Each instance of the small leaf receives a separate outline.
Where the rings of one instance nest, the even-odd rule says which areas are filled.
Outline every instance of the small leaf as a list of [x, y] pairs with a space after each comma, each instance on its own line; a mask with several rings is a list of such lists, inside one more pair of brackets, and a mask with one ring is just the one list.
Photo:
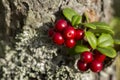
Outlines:
[[67, 8], [63, 9], [63, 14], [66, 18], [67, 19], [71, 22], [72, 21], [72, 17], [75, 15], [79, 15], [72, 9], [70, 8]]
[[87, 22], [88, 24], [89, 20], [87, 13], [86, 12], [83, 14], [83, 18], [84, 17], [86, 22]]
[[95, 32], [106, 33], [106, 32], [111, 34], [115, 34], [114, 33], [110, 26], [105, 23], [101, 22], [92, 22], [92, 24], [96, 25], [96, 29]]
[[117, 57], [116, 56], [117, 54], [115, 50], [111, 47], [107, 47], [103, 48], [104, 47], [98, 47], [97, 50], [101, 52], [103, 54], [111, 58]]
[[74, 15], [72, 18], [72, 25], [74, 26], [80, 24], [82, 19], [82, 16], [78, 15]]
[[95, 25], [91, 23], [83, 23], [84, 26], [92, 29], [96, 29], [96, 25]]
[[92, 29], [88, 30], [96, 34], [107, 33], [112, 34], [113, 36], [114, 33], [104, 29], [99, 29], [95, 28], [97, 29]]
[[114, 42], [114, 41], [111, 35], [109, 34], [102, 33], [102, 34], [98, 39], [98, 46], [100, 47], [104, 47], [113, 46]]
[[75, 48], [75, 52], [77, 53], [81, 53], [85, 51], [90, 51], [90, 49], [85, 46], [81, 45], [76, 45]]
[[88, 31], [86, 33], [85, 31], [85, 36], [89, 43], [92, 48], [95, 49], [97, 45], [97, 40], [95, 36], [92, 32]]

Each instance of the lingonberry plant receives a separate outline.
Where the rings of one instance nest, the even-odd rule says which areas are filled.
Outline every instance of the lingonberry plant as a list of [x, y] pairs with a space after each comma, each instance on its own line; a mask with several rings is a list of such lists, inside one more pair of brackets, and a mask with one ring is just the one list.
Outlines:
[[87, 71], [89, 69], [88, 64], [80, 60], [78, 60], [77, 65], [78, 69], [82, 71]]
[[113, 36], [114, 32], [113, 31], [110, 27], [110, 26], [103, 22], [90, 22], [88, 21], [88, 17], [84, 15], [84, 18], [83, 15], [80, 15], [72, 9], [68, 8], [64, 8], [66, 9], [63, 9], [63, 14], [65, 18], [66, 19], [61, 19], [56, 21], [55, 26], [53, 28], [49, 29], [48, 34], [52, 39], [54, 43], [60, 46], [61, 45], [62, 45], [66, 46], [69, 52], [69, 54], [80, 55], [80, 58], [77, 63], [77, 66], [80, 71], [87, 71], [89, 69], [94, 72], [99, 72], [103, 69], [104, 65], [103, 62], [104, 64], [105, 59], [109, 57], [110, 58], [115, 58], [116, 56], [116, 50], [114, 48], [114, 41]]
[[82, 56], [80, 56], [82, 61], [88, 63], [89, 63], [93, 60], [93, 56], [91, 52], [87, 51], [84, 52], [80, 55]]
[[63, 32], [63, 35], [65, 39], [74, 39], [76, 35], [76, 33], [74, 27], [66, 27]]
[[63, 31], [64, 28], [67, 27], [67, 21], [63, 19], [61, 19], [57, 21], [55, 25], [55, 29], [58, 31]]

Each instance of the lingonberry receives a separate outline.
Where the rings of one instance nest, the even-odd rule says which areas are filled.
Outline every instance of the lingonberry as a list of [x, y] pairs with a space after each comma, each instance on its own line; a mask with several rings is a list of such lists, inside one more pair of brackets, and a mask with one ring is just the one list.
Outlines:
[[69, 39], [65, 40], [65, 46], [69, 48], [70, 48], [74, 47], [76, 43], [74, 39]]
[[90, 65], [90, 69], [94, 72], [100, 72], [103, 68], [103, 66], [102, 62], [96, 61], [98, 60], [93, 60]]
[[54, 28], [52, 28], [48, 30], [48, 33], [49, 37], [52, 37], [54, 34], [55, 33]]
[[71, 39], [75, 38], [76, 32], [75, 34], [75, 29], [72, 27], [66, 27], [64, 30], [63, 34], [65, 39]]
[[77, 68], [81, 71], [87, 71], [88, 70], [88, 66], [87, 63], [84, 62], [80, 60], [78, 60], [77, 64]]
[[82, 53], [81, 56], [81, 60], [87, 63], [89, 63], [93, 60], [93, 56], [91, 52], [87, 51], [86, 51]]
[[96, 49], [94, 52], [94, 59], [100, 61], [98, 62], [103, 62], [106, 58], [106, 56], [98, 51]]
[[61, 34], [57, 32], [57, 34], [56, 32], [53, 36], [53, 40], [56, 44], [60, 45], [64, 43], [64, 40]]
[[76, 34], [75, 38], [76, 40], [80, 40], [83, 39], [84, 35], [84, 30], [80, 29], [76, 29]]
[[67, 22], [65, 21], [67, 20], [61, 19], [57, 21], [55, 25], [55, 29], [58, 31], [63, 31], [64, 28], [67, 27]]

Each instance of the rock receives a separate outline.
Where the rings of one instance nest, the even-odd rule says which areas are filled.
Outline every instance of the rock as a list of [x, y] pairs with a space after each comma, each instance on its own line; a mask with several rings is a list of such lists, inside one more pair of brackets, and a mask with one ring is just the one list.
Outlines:
[[[60, 47], [52, 43], [51, 39], [48, 37], [47, 33], [48, 29], [54, 26], [54, 22], [58, 19], [63, 17], [61, 11], [63, 8], [68, 7], [75, 9], [79, 14], [82, 14], [88, 10], [93, 10], [94, 12], [94, 18], [98, 20], [104, 20], [102, 21], [108, 20], [108, 16], [109, 17], [103, 9], [104, 3], [103, 5], [104, 1], [102, 0], [1, 0], [0, 3], [0, 24], [1, 28], [0, 33], [0, 37], [9, 48], [5, 47], [5, 54], [6, 52], [4, 59], [2, 59], [6, 62], [0, 62], [1, 63], [0, 67], [1, 73], [0, 79], [3, 80], [88, 80], [83, 78], [83, 74], [76, 69], [75, 64], [76, 61], [79, 56], [71, 56], [67, 55], [64, 47], [60, 46]], [[110, 9], [110, 4], [111, 3], [107, 4], [108, 8], [106, 9]], [[94, 74], [90, 74], [90, 76], [95, 76]], [[104, 16], [105, 15], [107, 19], [103, 18]]]

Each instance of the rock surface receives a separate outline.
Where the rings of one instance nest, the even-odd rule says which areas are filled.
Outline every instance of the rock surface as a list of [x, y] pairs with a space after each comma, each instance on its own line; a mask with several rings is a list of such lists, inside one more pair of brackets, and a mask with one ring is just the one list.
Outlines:
[[[76, 60], [79, 58], [79, 54], [75, 56], [67, 55], [67, 51], [65, 50], [64, 46], [58, 46], [52, 43], [51, 39], [48, 37], [47, 33], [48, 29], [54, 26], [54, 22], [58, 19], [63, 17], [61, 11], [63, 8], [68, 7], [75, 9], [79, 14], [83, 14], [85, 11], [89, 15], [91, 21], [98, 21], [96, 20], [104, 21], [108, 22], [111, 15], [110, 12], [110, 1], [112, 0], [0, 0], [0, 28], [1, 26], [0, 32], [0, 36], [1, 40], [0, 43], [0, 47], [2, 46], [0, 53], [4, 55], [4, 58], [0, 58], [0, 80], [94, 80], [94, 79], [96, 75], [93, 73], [82, 73], [77, 70], [75, 64]], [[106, 15], [109, 13], [110, 15]]]

